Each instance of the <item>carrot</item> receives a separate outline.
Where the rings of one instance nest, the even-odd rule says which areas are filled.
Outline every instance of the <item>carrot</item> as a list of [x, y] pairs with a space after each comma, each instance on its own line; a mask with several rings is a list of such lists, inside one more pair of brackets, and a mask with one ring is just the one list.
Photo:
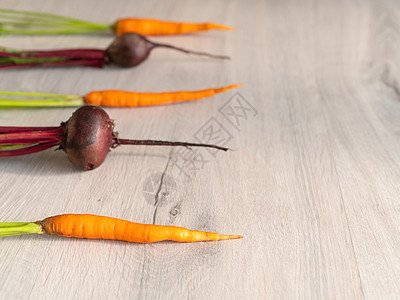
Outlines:
[[173, 22], [163, 21], [152, 19], [124, 18], [126, 19], [120, 19], [115, 23], [114, 28], [114, 32], [118, 35], [131, 32], [135, 32], [144, 35], [170, 35], [190, 33], [202, 31], [206, 31], [214, 29], [223, 30], [227, 30], [231, 31], [235, 28], [227, 26], [218, 24], [210, 23], [189, 23]]
[[84, 97], [84, 101], [89, 105], [112, 107], [135, 107], [146, 106], [161, 105], [179, 102], [195, 100], [213, 96], [215, 94], [224, 92], [224, 91], [242, 86], [240, 83], [220, 88], [214, 88], [197, 91], [184, 91], [176, 92], [154, 93], [141, 93], [116, 90], [94, 91], [89, 93]]
[[117, 90], [93, 91], [84, 96], [76, 95], [51, 94], [24, 92], [14, 92], [0, 91], [0, 108], [15, 108], [38, 107], [67, 107], [87, 105], [115, 107], [136, 107], [158, 105], [163, 105], [167, 104], [201, 99], [206, 97], [210, 97], [216, 94], [224, 92], [230, 89], [241, 87], [243, 84], [234, 84], [229, 86], [193, 91], [184, 91], [157, 93], [142, 93]]
[[179, 242], [189, 242], [212, 241], [243, 238], [239, 235], [224, 235], [210, 232], [190, 230], [181, 227], [157, 225], [136, 223], [128, 221], [110, 217], [87, 214], [64, 214], [46, 218], [41, 221], [25, 223], [21, 222], [15, 223], [0, 223], [0, 236], [5, 236], [35, 233], [80, 238], [117, 240], [140, 243], [149, 243], [169, 240]]
[[165, 35], [180, 34], [203, 31], [214, 29], [223, 30], [234, 30], [234, 28], [222, 25], [211, 23], [186, 23], [163, 21], [151, 19], [126, 18], [117, 20], [114, 24], [92, 22], [53, 14], [4, 9], [0, 9], [0, 34], [30, 34], [35, 35], [58, 34], [108, 34], [113, 33], [118, 35], [125, 33], [133, 32], [145, 35]]

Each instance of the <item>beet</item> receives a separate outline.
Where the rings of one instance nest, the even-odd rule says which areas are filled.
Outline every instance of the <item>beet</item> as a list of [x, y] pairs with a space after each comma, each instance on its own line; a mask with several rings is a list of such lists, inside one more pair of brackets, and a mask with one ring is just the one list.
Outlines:
[[138, 65], [147, 59], [151, 51], [155, 45], [143, 37], [137, 34], [124, 34], [117, 37], [107, 49], [106, 54], [110, 62], [118, 66], [123, 67], [133, 67]]
[[109, 61], [114, 64], [120, 67], [133, 67], [138, 65], [145, 61], [148, 57], [153, 49], [157, 47], [161, 47], [168, 48], [183, 52], [187, 54], [192, 54], [205, 56], [213, 58], [228, 59], [230, 58], [226, 56], [221, 56], [200, 52], [187, 50], [170, 45], [157, 43], [149, 41], [146, 37], [135, 33], [127, 33], [117, 37], [107, 49], [106, 51], [106, 55]]
[[73, 113], [70, 119], [61, 126], [65, 126], [65, 139], [60, 141], [60, 146], [67, 154], [70, 161], [77, 167], [81, 169], [91, 170], [101, 165], [105, 159], [109, 150], [113, 144], [114, 134], [113, 132], [114, 124], [105, 111], [95, 106], [85, 106]]
[[140, 140], [120, 139], [114, 129], [114, 123], [102, 108], [95, 106], [83, 106], [76, 110], [67, 122], [63, 122], [60, 126], [54, 127], [0, 127], [0, 157], [9, 157], [25, 155], [45, 150], [52, 147], [57, 146], [66, 152], [69, 159], [73, 165], [82, 170], [92, 170], [100, 166], [104, 161], [108, 153], [111, 149], [121, 145], [173, 146], [198, 147], [207, 147], [225, 151], [229, 149], [215, 145], [197, 143], [177, 142], [153, 140]]
[[225, 59], [229, 59], [229, 56], [224, 56], [214, 55], [202, 52], [193, 51], [180, 48], [167, 44], [156, 43], [149, 40], [144, 36], [134, 33], [128, 33], [118, 36], [106, 50], [94, 49], [67, 49], [44, 51], [38, 51], [30, 50], [22, 51], [6, 48], [0, 48], [0, 68], [13, 68], [38, 67], [36, 66], [47, 67], [78, 66], [84, 66], [101, 68], [107, 65], [114, 65], [125, 68], [137, 66], [146, 60], [153, 49], [162, 47], [172, 49], [189, 54], [205, 56], [212, 58]]

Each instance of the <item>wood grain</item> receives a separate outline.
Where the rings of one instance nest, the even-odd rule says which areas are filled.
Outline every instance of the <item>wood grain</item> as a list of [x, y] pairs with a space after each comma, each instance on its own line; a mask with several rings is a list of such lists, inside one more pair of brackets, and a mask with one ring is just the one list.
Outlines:
[[[115, 120], [121, 137], [196, 141], [210, 125], [222, 127], [231, 152], [214, 154], [209, 151], [125, 146], [111, 151], [104, 165], [90, 173], [73, 170], [63, 152], [51, 150], [30, 156], [0, 160], [0, 221], [30, 221], [61, 213], [95, 213], [146, 223], [167, 224], [231, 234], [243, 234], [245, 239], [212, 243], [180, 244], [169, 242], [145, 245], [39, 236], [23, 236], [2, 238], [0, 249], [0, 299], [44, 298], [201, 299], [359, 299], [398, 298], [400, 293], [400, 234], [400, 167], [400, 3], [396, 1], [162, 1], [59, 1], [42, 0], [40, 7], [27, 1], [2, 0], [2, 7], [58, 13], [100, 22], [114, 22], [118, 17], [132, 16], [200, 22], [205, 20], [237, 27], [236, 32], [215, 32], [152, 39], [195, 49], [233, 56], [230, 62], [214, 61], [165, 50], [154, 51], [149, 60], [135, 69], [44, 69], [5, 71], [0, 73], [0, 90], [6, 90], [84, 94], [92, 90], [119, 89], [142, 91], [161, 91], [203, 88], [243, 82], [243, 88], [193, 103], [140, 109], [107, 109], [109, 115]], [[48, 37], [2, 36], [0, 45], [22, 48], [106, 47], [113, 38], [105, 36], [82, 37], [66, 36]], [[55, 125], [68, 119], [74, 109], [0, 110], [0, 125]], [[228, 119], [221, 113], [236, 103], [247, 104], [247, 115]]]

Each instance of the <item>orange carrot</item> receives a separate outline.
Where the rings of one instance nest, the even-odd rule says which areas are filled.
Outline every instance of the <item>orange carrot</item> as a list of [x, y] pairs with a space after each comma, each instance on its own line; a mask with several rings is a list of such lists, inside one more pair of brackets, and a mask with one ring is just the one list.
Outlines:
[[214, 241], [219, 240], [243, 238], [238, 235], [225, 235], [209, 232], [189, 230], [181, 227], [146, 224], [135, 223], [115, 218], [85, 214], [65, 214], [47, 218], [35, 223], [41, 226], [42, 231], [36, 233], [44, 233], [48, 234], [69, 237], [95, 239], [103, 239], [118, 240], [130, 242], [145, 243], [149, 243], [167, 240], [182, 242]]
[[242, 86], [240, 83], [228, 86], [219, 88], [208, 89], [197, 91], [165, 92], [167, 93], [145, 93], [129, 92], [117, 90], [95, 91], [88, 93], [84, 98], [85, 103], [89, 105], [115, 107], [134, 107], [158, 105], [201, 99], [201, 98], [210, 97], [218, 93], [224, 92], [224, 91]]
[[126, 19], [120, 19], [113, 25], [114, 32], [118, 35], [126, 33], [133, 32], [138, 33], [144, 35], [169, 35], [190, 33], [195, 32], [213, 30], [211, 29], [227, 30], [231, 31], [235, 28], [227, 26], [218, 24], [210, 23], [184, 23], [163, 21], [152, 19], [124, 18]]
[[0, 9], [0, 25], [1, 33], [6, 34], [32, 34], [36, 35], [55, 34], [94, 34], [109, 33], [111, 28], [118, 35], [124, 33], [133, 32], [145, 35], [164, 35], [179, 34], [217, 29], [224, 30], [233, 30], [232, 27], [211, 23], [183, 23], [148, 19], [128, 18], [117, 20], [114, 24], [91, 22], [63, 16], [45, 13], [34, 12], [5, 9]]

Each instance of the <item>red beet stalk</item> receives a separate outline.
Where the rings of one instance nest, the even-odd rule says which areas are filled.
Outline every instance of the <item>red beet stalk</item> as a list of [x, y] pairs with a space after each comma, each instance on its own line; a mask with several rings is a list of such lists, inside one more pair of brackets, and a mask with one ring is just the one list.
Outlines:
[[14, 52], [0, 51], [0, 68], [19, 68], [34, 67], [38, 66], [47, 67], [74, 66], [88, 66], [101, 68], [103, 66], [105, 58], [105, 51], [96, 49], [62, 49], [64, 50], [44, 51], [26, 51]]
[[30, 154], [50, 148], [59, 144], [63, 135], [62, 127], [0, 127], [0, 145], [19, 145], [18, 147], [10, 150], [0, 150], [0, 157], [10, 157]]

